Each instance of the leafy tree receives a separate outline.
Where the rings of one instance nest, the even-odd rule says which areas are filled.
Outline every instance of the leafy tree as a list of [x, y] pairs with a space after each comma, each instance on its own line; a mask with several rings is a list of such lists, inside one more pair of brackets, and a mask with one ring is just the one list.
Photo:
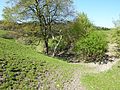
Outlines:
[[49, 38], [53, 35], [52, 32], [53, 32], [52, 30], [52, 26], [56, 23], [62, 23], [66, 21], [69, 17], [70, 16], [73, 14], [72, 11], [73, 10], [72, 7], [72, 0], [8, 0], [8, 3], [12, 5], [9, 7], [4, 8], [4, 12], [3, 17], [8, 21], [18, 22], [35, 21], [39, 23], [41, 34], [42, 32], [42, 39], [44, 40], [45, 50], [44, 50], [47, 55], [49, 51], [49, 46], [48, 41], [49, 43]]
[[72, 36], [71, 34], [72, 37], [73, 35], [72, 39], [73, 37], [74, 41], [81, 39], [80, 38], [85, 36], [92, 30], [93, 26], [93, 25], [85, 13], [79, 13], [75, 19], [74, 21], [73, 28], [71, 31]]
[[[75, 20], [71, 22], [67, 22], [67, 24], [62, 25], [63, 28], [61, 34], [62, 32], [62, 36], [61, 37], [59, 37], [61, 41], [56, 41], [59, 43], [60, 43], [58, 47], [57, 45], [57, 50], [54, 50], [60, 53], [56, 53], [59, 55], [63, 57], [65, 56], [66, 58], [66, 54], [70, 54], [67, 56], [69, 57], [77, 52], [74, 52], [75, 45], [78, 40], [82, 39], [82, 37], [86, 37], [87, 33], [88, 35], [90, 31], [93, 30], [94, 26], [93, 28], [93, 25], [85, 13], [81, 13], [74, 19]], [[62, 37], [62, 40], [61, 38]]]
[[86, 62], [100, 62], [104, 61], [104, 59], [105, 53], [107, 49], [107, 45], [106, 36], [103, 32], [94, 31], [92, 32], [84, 38], [83, 38], [80, 40], [78, 40], [75, 46], [75, 51], [76, 51], [78, 55], [78, 60], [79, 58], [78, 62], [80, 60], [84, 60]]
[[120, 29], [120, 15], [118, 19], [113, 21], [113, 23], [115, 27], [115, 28]]

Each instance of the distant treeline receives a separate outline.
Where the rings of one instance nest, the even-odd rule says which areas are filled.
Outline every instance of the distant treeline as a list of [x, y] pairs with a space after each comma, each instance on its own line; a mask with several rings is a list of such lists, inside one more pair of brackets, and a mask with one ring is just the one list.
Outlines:
[[12, 22], [2, 21], [1, 19], [0, 24], [0, 29], [5, 30], [14, 30], [12, 31], [21, 30], [28, 30], [28, 29], [32, 31], [36, 30], [37, 26], [38, 28], [38, 23], [36, 22], [29, 22], [25, 23], [27, 22], [23, 23], [18, 23]]
[[[8, 22], [0, 20], [0, 29], [2, 30], [6, 30], [19, 31], [17, 30], [22, 31], [36, 31], [37, 30], [38, 32], [39, 28], [39, 23], [35, 22], [28, 22], [20, 23]], [[94, 26], [95, 29], [98, 30], [111, 30], [111, 28], [103, 27], [98, 26]], [[58, 23], [60, 24], [56, 23], [56, 25], [62, 26], [60, 25], [67, 25], [68, 23], [68, 25], [72, 24], [72, 21], [69, 21], [65, 23]]]
[[109, 28], [105, 27], [95, 26], [96, 30], [112, 30]]

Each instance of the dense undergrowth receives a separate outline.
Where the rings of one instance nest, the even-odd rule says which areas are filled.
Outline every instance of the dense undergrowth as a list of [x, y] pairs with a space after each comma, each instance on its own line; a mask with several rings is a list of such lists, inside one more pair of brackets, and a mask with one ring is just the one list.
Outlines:
[[120, 30], [115, 30], [114, 35], [114, 36], [116, 40], [116, 42], [119, 46], [120, 48]]
[[[56, 59], [51, 58], [44, 55], [42, 55], [36, 52], [28, 46], [23, 45], [16, 42], [14, 41], [16, 40], [11, 40], [0, 38], [0, 89], [5, 90], [3, 89], [7, 89], [11, 90], [12, 89], [17, 90], [15, 89], [30, 90], [42, 89], [44, 90], [53, 89], [55, 88], [60, 89], [64, 88], [64, 84], [67, 83], [69, 83], [71, 77], [75, 66], [63, 61]], [[3, 30], [2, 32], [1, 30], [2, 33], [4, 34]]]
[[101, 31], [94, 31], [92, 32], [87, 36], [81, 39], [76, 43], [75, 50], [76, 50], [78, 54], [78, 58], [81, 60], [85, 60], [85, 62], [101, 62], [103, 60], [103, 56], [104, 56], [107, 49], [107, 45], [106, 34], [105, 34]]

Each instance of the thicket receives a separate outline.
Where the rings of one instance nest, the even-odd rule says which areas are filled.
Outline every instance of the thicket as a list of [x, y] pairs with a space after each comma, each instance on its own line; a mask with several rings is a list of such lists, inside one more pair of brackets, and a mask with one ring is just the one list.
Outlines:
[[93, 30], [94, 30], [93, 24], [92, 23], [89, 19], [87, 15], [88, 14], [83, 13], [79, 13], [75, 19], [73, 25], [72, 30], [70, 31], [72, 39], [76, 42], [77, 40], [83, 37], [84, 37]]
[[115, 30], [113, 37], [115, 37], [116, 41], [116, 42], [120, 48], [120, 16], [117, 18], [119, 19], [113, 20], [114, 27], [115, 26], [114, 30]]
[[82, 60], [86, 62], [101, 62], [103, 59], [103, 57], [105, 54], [107, 47], [106, 35], [104, 33], [96, 31], [95, 31], [93, 32], [92, 32], [88, 35], [85, 37], [81, 39], [76, 43], [75, 50], [76, 51], [78, 56], [76, 57], [78, 57], [78, 61], [81, 61]]
[[120, 30], [116, 30], [114, 34], [114, 36], [116, 40], [116, 42], [120, 48]]

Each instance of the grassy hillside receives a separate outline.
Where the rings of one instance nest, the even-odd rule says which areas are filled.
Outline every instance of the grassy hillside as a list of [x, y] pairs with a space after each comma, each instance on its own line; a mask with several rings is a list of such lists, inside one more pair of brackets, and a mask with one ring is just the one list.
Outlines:
[[[0, 89], [16, 89], [28, 90], [40, 89], [48, 90], [50, 88], [52, 89], [57, 88], [59, 89], [64, 88], [64, 84], [69, 82], [74, 70], [76, 66], [74, 65], [68, 64], [68, 63], [61, 60], [51, 58], [44, 55], [38, 53], [29, 47], [18, 43], [13, 40], [11, 40], [0, 38], [0, 85]], [[0, 31], [1, 35], [4, 34], [6, 32]]]
[[[86, 90], [119, 90], [120, 86], [119, 84], [120, 82], [120, 76], [119, 78], [120, 72], [120, 62], [116, 65], [110, 70], [105, 72], [99, 73], [92, 73], [93, 70], [94, 72], [93, 68], [91, 68], [87, 67], [87, 63], [84, 67], [84, 64], [72, 64], [65, 62], [65, 61], [49, 57], [36, 52], [31, 47], [24, 45], [21, 44], [12, 39], [5, 39], [1, 36], [7, 32], [5, 31], [0, 30], [0, 90], [14, 90], [18, 89], [23, 90], [37, 90], [35, 89], [44, 90], [68, 90], [64, 88], [68, 88], [70, 86], [79, 86], [80, 82], [85, 86]], [[101, 31], [108, 34], [112, 34], [112, 32], [110, 31]], [[112, 39], [108, 39], [108, 41], [109, 43], [109, 40], [113, 40]], [[82, 81], [79, 81], [79, 77], [80, 79]], [[115, 40], [114, 38], [113, 42]], [[76, 77], [73, 76], [75, 75]], [[76, 80], [78, 81], [73, 81]], [[70, 83], [73, 82], [72, 84]], [[75, 84], [73, 83], [76, 82]], [[77, 84], [79, 85], [74, 85]]]

